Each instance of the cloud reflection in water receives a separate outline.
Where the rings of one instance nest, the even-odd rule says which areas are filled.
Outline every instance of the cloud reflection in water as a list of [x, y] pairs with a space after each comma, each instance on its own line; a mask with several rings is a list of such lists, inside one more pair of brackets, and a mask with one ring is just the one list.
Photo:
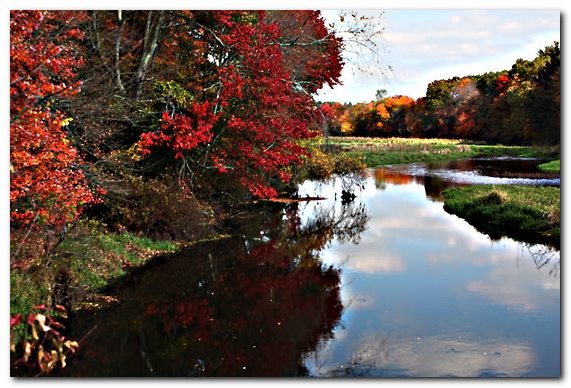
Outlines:
[[[428, 198], [423, 184], [416, 179], [378, 185], [371, 176], [355, 198], [366, 210], [369, 220], [357, 243], [335, 241], [320, 254], [324, 262], [342, 268], [343, 326], [322, 349], [306, 357], [306, 363], [312, 375], [339, 376], [559, 376], [560, 321], [560, 283], [558, 273], [559, 251], [538, 252], [545, 248], [530, 246], [507, 239], [492, 241], [462, 219], [443, 210], [443, 203]], [[335, 186], [319, 188], [327, 199], [321, 206], [341, 206], [335, 202]], [[311, 187], [307, 183], [303, 189], [311, 194]]]

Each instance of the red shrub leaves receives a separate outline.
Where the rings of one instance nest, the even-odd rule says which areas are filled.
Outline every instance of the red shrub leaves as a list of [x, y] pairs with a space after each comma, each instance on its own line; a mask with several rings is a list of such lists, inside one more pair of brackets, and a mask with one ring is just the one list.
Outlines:
[[[163, 122], [160, 130], [143, 134], [140, 144], [145, 154], [151, 153], [152, 146], [167, 146], [173, 150], [175, 158], [185, 158], [205, 166], [214, 166], [219, 172], [231, 174], [256, 197], [273, 197], [278, 194], [270, 182], [273, 178], [286, 182], [290, 179], [289, 166], [299, 163], [304, 151], [297, 141], [315, 136], [321, 117], [311, 95], [325, 83], [334, 84], [338, 82], [341, 66], [339, 41], [326, 39], [327, 31], [318, 13], [299, 11], [289, 11], [285, 14], [273, 13], [269, 19], [264, 12], [226, 11], [213, 11], [184, 14], [194, 22], [186, 24], [195, 28], [186, 35], [199, 37], [187, 45], [195, 48], [193, 55], [186, 58], [185, 66], [209, 70], [199, 75], [189, 73], [185, 79], [187, 90], [192, 91], [195, 99], [190, 110], [180, 107], [176, 113], [163, 113]], [[316, 45], [301, 46], [306, 54], [305, 63], [301, 56], [294, 57], [292, 45], [284, 45], [280, 27], [286, 28], [289, 35], [293, 34], [292, 22], [309, 31], [297, 33], [315, 37]], [[287, 22], [276, 22], [286, 17], [294, 16]], [[202, 152], [190, 152], [202, 146]], [[296, 17], [296, 12], [305, 13]]]
[[69, 98], [78, 91], [80, 83], [74, 81], [77, 68], [83, 60], [75, 55], [74, 42], [82, 36], [81, 31], [72, 26], [86, 17], [82, 12], [62, 11], [10, 11], [10, 161], [11, 175], [10, 184], [11, 224], [21, 228], [42, 224], [57, 229], [80, 215], [82, 205], [94, 201], [94, 196], [89, 189], [83, 173], [79, 168], [81, 160], [68, 137], [65, 128], [69, 121], [62, 112], [53, 107], [58, 102]]
[[175, 114], [172, 117], [167, 111], [163, 112], [161, 129], [156, 132], [142, 134], [140, 142], [143, 154], [150, 154], [149, 148], [154, 145], [160, 145], [172, 148], [175, 152], [175, 158], [182, 158], [184, 150], [192, 150], [202, 143], [206, 143], [211, 140], [212, 136], [211, 128], [215, 118], [209, 109], [209, 104], [207, 100], [204, 104], [193, 103], [192, 108], [192, 114], [187, 115]]

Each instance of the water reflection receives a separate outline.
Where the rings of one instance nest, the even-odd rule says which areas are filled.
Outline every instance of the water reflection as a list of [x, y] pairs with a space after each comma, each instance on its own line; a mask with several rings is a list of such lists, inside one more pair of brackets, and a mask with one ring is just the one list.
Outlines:
[[379, 188], [383, 188], [387, 183], [396, 184], [407, 184], [413, 182], [425, 185], [427, 196], [436, 200], [441, 200], [441, 192], [444, 187], [459, 186], [471, 184], [498, 184], [537, 185], [560, 186], [560, 179], [559, 174], [546, 173], [542, 172], [536, 167], [545, 160], [530, 158], [495, 157], [497, 158], [470, 158], [427, 164], [420, 163], [415, 164], [380, 167], [374, 170], [375, 178]]
[[[370, 218], [358, 246], [334, 240], [321, 255], [323, 261], [342, 268], [341, 296], [344, 309], [341, 323], [330, 340], [305, 356], [305, 364], [312, 376], [474, 376], [560, 376], [560, 313], [559, 250], [545, 246], [522, 243], [509, 239], [492, 240], [458, 217], [445, 212], [438, 198], [443, 186], [459, 183], [447, 181], [440, 176], [423, 177], [389, 168], [372, 170], [360, 196]], [[308, 182], [300, 188], [305, 193], [316, 191], [328, 193], [328, 189]]]
[[560, 186], [559, 174], [543, 173], [536, 167], [545, 160], [530, 158], [495, 157], [497, 158], [475, 158], [463, 159], [427, 164], [416, 164], [379, 167], [370, 172], [374, 176], [376, 187], [382, 190], [389, 184], [398, 185], [405, 185], [414, 183], [423, 185], [427, 197], [436, 201], [443, 201], [442, 192], [445, 188], [453, 186], [464, 186], [472, 184], [493, 184], [500, 185], [507, 184]]
[[[380, 167], [373, 170], [371, 170], [375, 180], [375, 184], [378, 189], [382, 190], [386, 189], [387, 184], [398, 185], [405, 185], [416, 184], [424, 187], [425, 195], [429, 198], [436, 201], [443, 201], [442, 191], [446, 188], [451, 186], [451, 182], [436, 175], [415, 175], [413, 171], [407, 170], [401, 167]], [[415, 174], [419, 174], [417, 170]]]
[[[261, 203], [249, 210], [249, 216], [233, 220], [234, 237], [191, 246], [174, 255], [162, 257], [122, 278], [111, 290], [120, 302], [100, 311], [85, 311], [75, 315], [72, 336], [78, 339], [96, 325], [97, 329], [82, 343], [82, 351], [70, 358], [62, 376], [509, 376], [560, 376], [560, 251], [545, 246], [520, 243], [510, 239], [492, 241], [463, 220], [445, 212], [437, 196], [448, 182], [439, 175], [424, 177], [409, 173], [398, 175], [393, 169], [369, 171], [369, 175], [334, 179], [327, 182], [307, 182], [299, 187], [299, 201], [286, 204]], [[356, 196], [345, 201], [340, 197], [344, 189]], [[319, 201], [303, 201], [306, 196], [326, 198]]]
[[73, 326], [76, 333], [84, 333], [96, 324], [97, 328], [82, 345], [83, 351], [73, 358], [62, 373], [66, 376], [285, 376], [308, 374], [302, 364], [302, 354], [309, 352], [328, 340], [339, 323], [343, 308], [340, 298], [340, 270], [332, 265], [324, 265], [319, 257], [321, 252], [333, 239], [357, 242], [359, 233], [365, 229], [368, 218], [364, 207], [354, 201], [339, 208], [336, 203], [319, 207], [309, 222], [301, 222], [300, 202], [283, 205], [263, 204], [252, 210], [256, 215], [236, 222], [236, 230], [246, 233], [242, 236], [190, 247], [179, 253], [161, 258], [119, 280], [114, 290], [120, 303], [102, 311], [77, 314]]
[[559, 276], [560, 262], [560, 252], [554, 248], [542, 245], [521, 244], [522, 250], [521, 256], [524, 257], [526, 256], [526, 251], [533, 260], [538, 270], [546, 269], [550, 275], [555, 276]]
[[469, 376], [474, 377], [498, 377], [525, 376], [534, 363], [533, 350], [528, 346], [519, 344], [507, 343], [499, 344], [493, 341], [485, 343], [479, 338], [440, 336], [417, 338], [413, 338], [408, 341], [401, 341], [388, 337], [382, 338], [377, 335], [358, 339], [347, 362], [320, 375], [330, 377], [461, 377]]

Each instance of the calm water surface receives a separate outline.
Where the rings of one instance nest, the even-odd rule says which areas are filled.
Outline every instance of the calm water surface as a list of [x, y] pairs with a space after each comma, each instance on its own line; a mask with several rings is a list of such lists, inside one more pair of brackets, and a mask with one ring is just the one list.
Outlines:
[[[312, 376], [560, 376], [560, 306], [559, 251], [540, 245], [531, 246], [508, 239], [492, 241], [461, 219], [444, 211], [442, 202], [437, 200], [442, 181], [435, 183], [433, 177], [453, 176], [456, 182], [468, 183], [486, 180], [471, 170], [465, 174], [455, 171], [434, 172], [428, 179], [417, 173], [421, 165], [373, 170], [356, 200], [365, 205], [370, 218], [367, 229], [361, 234], [357, 244], [335, 240], [322, 254], [323, 262], [342, 267], [342, 302], [345, 307], [340, 326], [332, 339], [303, 359]], [[316, 192], [328, 197], [340, 190], [338, 181], [331, 186], [307, 182], [300, 190], [309, 193]], [[308, 202], [306, 211], [308, 215], [323, 204]], [[432, 191], [427, 192], [424, 182], [429, 180]]]
[[[288, 204], [261, 204], [248, 219], [236, 220], [236, 236], [220, 241], [200, 244], [155, 261], [121, 279], [112, 290], [117, 301], [105, 309], [83, 312], [73, 319], [77, 338], [96, 326], [82, 346], [83, 351], [71, 358], [63, 374], [69, 376], [490, 376], [560, 376], [560, 251], [541, 245], [531, 245], [507, 239], [493, 241], [456, 216], [444, 212], [440, 190], [450, 184], [467, 184], [488, 179], [485, 183], [497, 183], [494, 174], [485, 175], [473, 160], [469, 169], [417, 165], [370, 170], [363, 179], [338, 178], [329, 182], [307, 182], [299, 187], [299, 197], [318, 196], [326, 199]], [[341, 191], [351, 186], [356, 196], [353, 201], [342, 201]]]

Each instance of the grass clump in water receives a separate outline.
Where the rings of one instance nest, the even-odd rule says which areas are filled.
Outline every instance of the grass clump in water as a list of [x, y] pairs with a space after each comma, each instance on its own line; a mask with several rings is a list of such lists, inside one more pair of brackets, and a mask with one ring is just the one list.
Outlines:
[[445, 189], [443, 193], [445, 200], [444, 209], [448, 212], [463, 218], [482, 232], [487, 234], [493, 239], [508, 237], [521, 241], [547, 244], [560, 248], [560, 187], [542, 187], [509, 185], [501, 186], [474, 185], [472, 186]]
[[550, 162], [542, 164], [541, 164], [537, 167], [542, 171], [548, 173], [560, 173], [560, 159], [556, 160], [554, 160]]

